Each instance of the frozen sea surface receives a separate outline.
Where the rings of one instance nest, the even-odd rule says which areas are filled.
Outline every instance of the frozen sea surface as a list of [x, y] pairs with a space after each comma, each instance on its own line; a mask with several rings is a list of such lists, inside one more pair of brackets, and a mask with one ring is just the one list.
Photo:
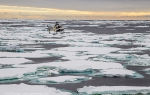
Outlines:
[[[150, 52], [150, 33], [149, 35], [150, 27], [150, 21], [78, 21], [74, 20], [66, 21], [68, 20], [60, 21], [66, 29], [64, 33], [60, 34], [53, 35], [53, 30], [50, 34], [47, 30], [47, 25], [54, 25], [55, 21], [51, 20], [38, 20], [4, 19], [0, 19], [0, 84], [0, 88], [4, 89], [9, 88], [18, 87], [19, 89], [18, 91], [17, 89], [9, 90], [18, 93], [24, 93], [24, 91], [34, 91], [34, 87], [37, 88], [37, 92], [42, 91], [48, 93], [53, 93], [53, 95], [73, 95], [67, 88], [68, 86], [61, 87], [64, 84], [71, 86], [76, 84], [79, 86], [70, 87], [74, 92], [80, 87], [79, 91], [81, 95], [85, 94], [109, 92], [120, 94], [121, 93], [128, 94], [128, 89], [123, 91], [124, 87], [120, 90], [114, 89], [118, 86], [108, 87], [104, 87], [101, 84], [102, 87], [85, 87], [91, 92], [87, 92], [85, 89], [81, 88], [80, 85], [81, 84], [86, 86], [88, 82], [95, 80], [96, 82], [100, 79], [107, 78], [103, 80], [111, 80], [111, 83], [116, 82], [116, 85], [126, 85], [126, 83], [113, 81], [116, 80], [146, 80], [150, 78], [149, 76], [150, 72], [149, 68], [150, 64], [149, 60], [150, 60], [149, 54]], [[148, 87], [131, 87], [132, 90], [130, 94], [140, 93], [144, 91], [149, 92]], [[60, 85], [60, 90], [64, 88], [67, 92], [60, 91], [54, 88], [41, 86], [33, 86], [29, 84], [33, 84], [40, 85], [44, 85], [53, 84], [53, 87]], [[143, 82], [143, 86], [150, 85], [147, 81]], [[96, 90], [102, 89], [108, 90], [100, 92]], [[19, 82], [20, 83], [28, 83], [24, 84], [14, 85], [14, 84]], [[130, 88], [130, 83], [124, 88]], [[91, 86], [95, 84], [99, 84], [95, 83], [90, 83]], [[8, 83], [10, 85], [2, 85]], [[21, 90], [22, 88], [26, 88], [25, 90]]]

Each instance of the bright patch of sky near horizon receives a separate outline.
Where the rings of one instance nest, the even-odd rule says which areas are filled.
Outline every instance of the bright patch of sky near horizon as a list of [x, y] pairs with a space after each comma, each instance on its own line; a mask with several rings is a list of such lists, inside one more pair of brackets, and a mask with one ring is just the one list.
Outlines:
[[12, 0], [14, 1], [6, 0], [0, 0], [0, 18], [13, 18], [41, 19], [95, 19], [93, 20], [98, 19], [118, 19], [118, 20], [122, 19], [127, 20], [125, 19], [142, 20], [150, 20], [150, 8], [149, 3], [150, 5], [150, 0], [29, 0]]

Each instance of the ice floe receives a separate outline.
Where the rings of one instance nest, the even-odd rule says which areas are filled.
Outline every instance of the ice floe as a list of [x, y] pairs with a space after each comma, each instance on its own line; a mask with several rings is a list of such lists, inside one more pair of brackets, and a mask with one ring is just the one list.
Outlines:
[[134, 26], [137, 28], [146, 28], [150, 26], [148, 26]]
[[7, 82], [13, 82], [13, 80], [19, 81], [20, 80], [20, 81], [24, 79], [20, 79], [22, 78], [23, 78], [25, 73], [34, 73], [36, 70], [36, 68], [10, 68], [8, 69], [0, 69], [0, 83]]
[[75, 76], [65, 75], [66, 76], [62, 76], [50, 77], [41, 78], [34, 80], [32, 80], [31, 83], [44, 84], [54, 84], [67, 83], [75, 83], [88, 80], [92, 79], [92, 77], [79, 76]]
[[82, 88], [78, 88], [77, 90], [80, 94], [85, 95], [100, 95], [98, 94], [103, 95], [120, 95], [129, 94], [133, 95], [141, 93], [143, 95], [148, 95], [146, 94], [150, 93], [150, 87], [148, 87], [140, 86], [142, 87], [138, 86], [95, 86], [97, 87], [91, 86], [85, 86]]
[[33, 41], [18, 41], [16, 40], [12, 41], [8, 40], [7, 42], [2, 42], [2, 44], [9, 44], [7, 45], [13, 44], [17, 45], [30, 44], [37, 44]]
[[68, 56], [70, 55], [64, 55], [66, 56], [61, 58], [61, 59], [74, 60], [87, 60], [91, 57], [95, 57], [97, 55], [80, 55], [78, 54], [76, 55], [72, 56], [74, 55], [70, 56], [72, 55]]
[[59, 74], [59, 73], [58, 71], [54, 69], [45, 70], [37, 69], [39, 68], [34, 65], [33, 67], [32, 65], [27, 67], [28, 66], [24, 67], [22, 67], [21, 68], [22, 64], [19, 69], [19, 67], [17, 68], [2, 69], [0, 69], [0, 83], [4, 83], [17, 81], [21, 81], [30, 80], [42, 77], [51, 76], [53, 74]]
[[74, 73], [87, 72], [92, 72], [92, 67], [87, 65], [83, 65], [81, 66], [76, 67], [64, 68], [62, 67], [58, 67], [60, 73]]
[[124, 60], [124, 61], [127, 60], [125, 61], [130, 60], [133, 58], [138, 58], [134, 55], [128, 54], [107, 54], [103, 56], [102, 57], [106, 59], [119, 61]]
[[150, 75], [150, 68], [147, 68], [142, 70], [142, 71], [147, 72], [145, 73]]
[[3, 65], [10, 65], [17, 64], [30, 63], [34, 61], [28, 59], [22, 58], [0, 58], [0, 64]]
[[28, 50], [45, 50], [45, 48], [29, 48], [25, 47], [27, 48], [23, 48], [21, 49]]
[[46, 54], [34, 53], [30, 52], [32, 53], [27, 52], [27, 53], [20, 52], [22, 53], [7, 52], [1, 52], [0, 58], [1, 57], [6, 58], [6, 57], [10, 58], [8, 57], [15, 58], [35, 58], [46, 57], [50, 57], [50, 55]]
[[45, 86], [41, 85], [39, 86], [35, 85], [31, 85], [23, 84], [23, 83], [21, 84], [17, 85], [19, 84], [0, 85], [1, 92], [0, 93], [2, 95], [73, 95], [71, 92], [63, 91], [60, 90], [55, 88]]
[[85, 74], [92, 73], [93, 72], [93, 68], [92, 70], [91, 66], [86, 65], [75, 67], [71, 67], [70, 68], [68, 67], [69, 68], [65, 67], [67, 68], [63, 67], [47, 66], [45, 65], [41, 66], [43, 65], [39, 65], [37, 66], [36, 64], [37, 70], [37, 71], [41, 71], [46, 73], [44, 74], [49, 73], [47, 74], [51, 75], [55, 74], [53, 75], [67, 74]]
[[21, 52], [25, 51], [18, 46], [14, 45], [9, 45], [7, 46], [0, 46], [0, 51], [4, 51], [3, 52], [5, 51], [14, 52]]
[[84, 54], [106, 54], [114, 51], [121, 50], [119, 48], [107, 47], [75, 47], [77, 48], [71, 47], [66, 47], [62, 48], [57, 48], [53, 50], [61, 51], [74, 52], [87, 52]]
[[125, 69], [103, 69], [105, 70], [100, 70], [100, 72], [92, 74], [92, 76], [96, 76], [107, 77], [120, 77], [133, 78], [143, 78], [143, 76], [139, 74], [134, 71]]
[[16, 67], [31, 68], [31, 67], [36, 68], [38, 67], [39, 69], [41, 66], [41, 70], [43, 68], [51, 69], [53, 66], [53, 68], [57, 68], [59, 72], [59, 68], [61, 73], [61, 69], [63, 71], [70, 72], [68, 71], [73, 72], [80, 72], [87, 71], [91, 71], [91, 69], [112, 69], [110, 68], [114, 69], [123, 68], [125, 67], [119, 63], [111, 62], [103, 62], [91, 61], [81, 60], [77, 60], [75, 61], [71, 61], [55, 62], [51, 62], [38, 64], [26, 65], [15, 65]]
[[144, 53], [143, 51], [135, 50], [121, 50], [117, 51], [117, 53], [126, 54], [133, 54]]
[[133, 59], [135, 58], [131, 59], [128, 63], [128, 65], [137, 66], [150, 66], [150, 59], [146, 59], [145, 57], [144, 59], [138, 58]]
[[127, 50], [131, 51], [129, 50], [134, 51], [150, 51], [150, 48], [146, 47], [137, 47], [135, 48], [131, 48]]

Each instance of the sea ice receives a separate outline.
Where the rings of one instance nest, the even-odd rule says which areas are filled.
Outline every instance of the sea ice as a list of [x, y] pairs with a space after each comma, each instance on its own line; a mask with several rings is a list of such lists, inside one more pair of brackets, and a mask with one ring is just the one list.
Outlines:
[[127, 94], [125, 95], [129, 94], [133, 95], [137, 94], [136, 95], [139, 93], [142, 93], [142, 95], [148, 95], [146, 94], [150, 93], [150, 87], [146, 87], [140, 86], [142, 87], [138, 86], [96, 86], [98, 87], [91, 86], [87, 86], [89, 87], [85, 86], [82, 88], [78, 88], [77, 91], [82, 95], [122, 95]]
[[70, 52], [70, 51], [75, 52], [80, 52], [81, 50], [81, 52], [85, 51], [90, 53], [91, 54], [93, 53], [96, 54], [94, 53], [99, 54], [104, 54], [112, 52], [117, 50], [121, 50], [119, 48], [107, 47], [75, 47], [77, 48], [71, 47], [66, 47], [62, 48], [57, 48], [53, 50], [63, 51]]
[[0, 57], [4, 57], [2, 58], [7, 57], [15, 58], [13, 57], [19, 58], [23, 58], [21, 57], [26, 58], [35, 58], [46, 57], [50, 57], [50, 55], [46, 54], [35, 53], [33, 52], [29, 53], [25, 53], [21, 52], [21, 53], [7, 52], [1, 52]]
[[150, 66], [150, 59], [143, 58], [145, 59], [138, 58], [135, 58], [131, 59], [128, 63], [128, 65], [139, 66]]
[[35, 41], [24, 41], [12, 40], [8, 40], [7, 42], [3, 41], [2, 44], [8, 44], [8, 45], [12, 44], [13, 46], [13, 44], [17, 45], [30, 44], [36, 44]]
[[145, 53], [143, 51], [135, 50], [120, 50], [118, 51], [117, 52], [117, 53], [126, 54], [134, 54], [141, 53]]
[[[23, 68], [27, 67], [26, 68], [32, 67], [36, 68], [34, 67], [47, 67], [52, 68], [50, 67], [59, 68], [66, 68], [64, 69], [69, 70], [73, 69], [75, 71], [79, 70], [81, 68], [83, 70], [85, 70], [89, 68], [90, 70], [90, 68], [95, 69], [110, 69], [110, 68], [114, 69], [112, 68], [116, 69], [120, 68], [124, 68], [124, 66], [119, 63], [111, 62], [107, 63], [109, 62], [103, 62], [91, 61], [81, 60], [77, 60], [75, 61], [70, 61], [56, 62], [45, 63], [37, 64], [27, 65], [15, 66], [18, 67], [25, 67]], [[86, 66], [84, 69], [83, 66], [84, 66], [86, 65]]]
[[113, 40], [115, 41], [100, 41], [101, 44], [110, 45], [131, 45], [132, 43], [131, 42], [121, 41]]
[[135, 26], [135, 28], [146, 28], [150, 26], [148, 26]]
[[97, 55], [74, 55], [70, 56], [72, 55], [68, 56], [70, 55], [65, 55], [65, 57], [60, 58], [62, 59], [75, 60], [87, 60], [91, 57], [95, 57]]
[[25, 47], [21, 49], [28, 50], [45, 50], [45, 48], [29, 48]]
[[0, 64], [3, 65], [11, 65], [16, 64], [29, 63], [33, 62], [34, 61], [23, 58], [0, 58]]
[[122, 61], [123, 59], [123, 61], [127, 60], [131, 60], [132, 58], [136, 58], [136, 56], [127, 54], [107, 54], [103, 56], [103, 58], [111, 60]]
[[54, 69], [50, 70], [52, 69], [47, 70], [43, 70], [37, 69], [39, 68], [34, 65], [29, 65], [31, 66], [27, 65], [29, 66], [23, 65], [19, 65], [19, 67], [17, 68], [1, 69], [0, 70], [0, 83], [2, 83], [13, 82], [14, 80], [18, 81], [31, 80], [37, 78], [48, 76], [51, 76], [53, 74], [58, 74], [60, 73], [56, 70]]
[[32, 73], [36, 71], [36, 68], [11, 68], [7, 69], [0, 69], [0, 82], [5, 82], [5, 81], [9, 82], [7, 81], [12, 82], [13, 80], [14, 79], [18, 79], [19, 80], [20, 78], [20, 81], [22, 77], [23, 78], [25, 73]]
[[92, 77], [78, 76], [74, 76], [64, 75], [66, 76], [61, 76], [51, 77], [41, 78], [33, 80], [30, 82], [33, 83], [46, 84], [54, 84], [67, 83], [74, 83], [88, 80], [92, 79]]
[[146, 47], [137, 47], [135, 48], [131, 48], [127, 50], [131, 51], [129, 50], [134, 51], [150, 51], [150, 48]]
[[73, 95], [72, 93], [64, 91], [59, 90], [55, 88], [45, 86], [41, 85], [40, 86], [38, 85], [31, 85], [23, 84], [23, 83], [21, 84], [17, 85], [19, 84], [15, 84], [7, 85], [9, 84], [5, 85], [0, 85], [0, 90], [1, 88], [0, 95]]
[[51, 44], [62, 44], [69, 45], [73, 47], [73, 46], [76, 47], [105, 47], [107, 45], [101, 44], [92, 43], [84, 42], [74, 42], [62, 41], [58, 41], [56, 42], [48, 42]]
[[5, 51], [16, 52], [20, 52], [25, 51], [18, 46], [14, 45], [9, 45], [7, 46], [0, 46], [0, 51]]
[[75, 73], [88, 72], [92, 72], [92, 67], [87, 65], [81, 65], [83, 66], [73, 67], [68, 68], [58, 67], [60, 73]]
[[143, 76], [131, 70], [123, 69], [103, 69], [105, 70], [100, 70], [100, 72], [92, 74], [92, 76], [96, 76], [109, 77], [122, 77], [135, 78], [143, 78]]

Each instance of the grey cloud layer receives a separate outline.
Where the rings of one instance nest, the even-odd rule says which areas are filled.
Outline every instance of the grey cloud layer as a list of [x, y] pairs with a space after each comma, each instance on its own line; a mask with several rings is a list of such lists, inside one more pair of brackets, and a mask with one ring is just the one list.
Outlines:
[[65, 9], [75, 10], [92, 11], [150, 11], [150, 0], [0, 0], [0, 4], [3, 5], [21, 6], [34, 7], [50, 8]]

